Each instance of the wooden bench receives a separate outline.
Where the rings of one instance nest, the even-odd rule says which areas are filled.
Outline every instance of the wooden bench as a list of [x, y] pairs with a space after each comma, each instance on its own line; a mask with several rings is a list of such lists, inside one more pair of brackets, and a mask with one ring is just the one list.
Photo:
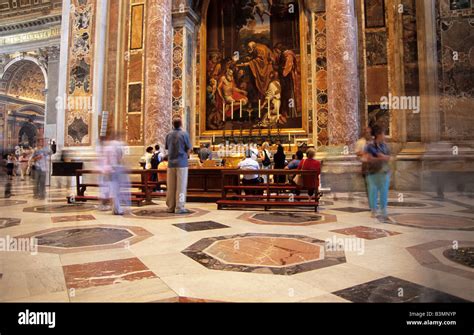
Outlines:
[[[317, 191], [313, 197], [295, 194], [300, 188], [293, 184], [274, 184], [270, 182], [270, 176], [284, 175], [289, 176], [300, 174], [303, 176], [315, 176], [315, 171], [278, 170], [231, 170], [222, 172], [222, 198], [216, 202], [219, 210], [231, 207], [262, 207], [266, 210], [273, 207], [311, 207], [318, 211], [320, 197], [323, 195]], [[242, 185], [242, 180], [240, 176], [250, 175], [257, 175], [262, 176], [267, 176], [267, 182], [257, 185]], [[226, 180], [229, 180], [228, 176], [239, 176], [239, 182], [238, 185], [226, 185]], [[241, 194], [246, 191], [258, 191], [262, 194]]]

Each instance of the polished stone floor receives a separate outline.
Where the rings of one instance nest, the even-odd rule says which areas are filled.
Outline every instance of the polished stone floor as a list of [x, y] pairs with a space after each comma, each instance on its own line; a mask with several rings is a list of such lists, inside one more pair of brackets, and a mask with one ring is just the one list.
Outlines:
[[[0, 201], [0, 301], [45, 302], [353, 302], [443, 302], [474, 301], [474, 271], [473, 264], [474, 230], [473, 199], [466, 195], [450, 193], [442, 201], [427, 193], [391, 193], [390, 221], [384, 224], [369, 215], [365, 194], [328, 194], [319, 213], [301, 211], [217, 210], [214, 204], [188, 204], [192, 212], [182, 217], [168, 214], [162, 201], [157, 201], [155, 206], [133, 208], [123, 217], [112, 216], [109, 212], [101, 212], [94, 203], [67, 205], [65, 199], [73, 190], [50, 189], [47, 201], [33, 200], [31, 185], [27, 182], [15, 182], [13, 190], [14, 196]], [[16, 251], [6, 247], [23, 240], [35, 240], [38, 252]], [[405, 204], [396, 199], [407, 199]]]

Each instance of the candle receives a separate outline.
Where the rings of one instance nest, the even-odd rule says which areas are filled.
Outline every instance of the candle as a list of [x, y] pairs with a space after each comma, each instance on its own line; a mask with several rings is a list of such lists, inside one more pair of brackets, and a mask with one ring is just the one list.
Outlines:
[[261, 117], [261, 102], [259, 98], [258, 105], [258, 114], [260, 120]]
[[288, 136], [288, 140], [290, 144], [291, 142], [291, 136], [289, 132]]
[[212, 141], [214, 145], [215, 141], [215, 134], [213, 134], [213, 141]]
[[268, 99], [268, 119], [270, 119], [270, 115], [271, 101], [272, 100]]
[[242, 119], [243, 115], [242, 112], [243, 114], [242, 107], [243, 107], [242, 100], [240, 100], [240, 118]]
[[225, 101], [223, 104], [223, 120], [225, 123]]
[[234, 103], [232, 100], [231, 105], [231, 118], [233, 121], [234, 117]]

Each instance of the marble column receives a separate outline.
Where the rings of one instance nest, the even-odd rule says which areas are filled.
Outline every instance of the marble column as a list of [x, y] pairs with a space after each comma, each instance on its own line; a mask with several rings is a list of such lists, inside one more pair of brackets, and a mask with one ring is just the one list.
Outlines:
[[359, 134], [359, 120], [358, 105], [359, 85], [358, 81], [357, 26], [357, 22], [354, 10], [354, 0], [327, 0], [326, 2], [328, 47], [327, 45], [328, 83], [329, 113], [328, 123], [329, 145], [352, 145], [357, 141]]
[[172, 0], [151, 0], [147, 2], [147, 25], [146, 48], [145, 91], [145, 125], [144, 129], [145, 141], [145, 145], [150, 145], [158, 143], [163, 144], [165, 140], [166, 134], [171, 130], [172, 108], [172, 48], [173, 40], [172, 36], [173, 30], [171, 16], [172, 10]]
[[58, 96], [59, 63], [59, 46], [54, 46], [46, 48], [47, 58], [48, 86], [46, 100], [46, 109], [45, 132], [45, 137], [52, 139], [52, 138], [56, 139], [57, 134], [56, 133], [57, 115], [56, 100]]

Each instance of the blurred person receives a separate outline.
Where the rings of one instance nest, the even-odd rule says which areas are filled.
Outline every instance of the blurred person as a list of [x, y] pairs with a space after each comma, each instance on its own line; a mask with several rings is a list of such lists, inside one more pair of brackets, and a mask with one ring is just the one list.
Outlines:
[[[373, 142], [372, 133], [372, 127], [366, 127], [363, 131], [361, 138], [357, 141], [355, 146], [355, 150], [354, 150], [358, 160], [361, 162], [361, 170], [362, 176], [364, 180], [364, 184], [365, 184], [367, 188], [367, 173], [368, 165], [366, 151], [367, 146]], [[354, 186], [352, 183], [353, 188], [349, 191], [349, 199], [353, 199], [352, 191], [353, 191]]]
[[12, 180], [14, 173], [16, 158], [14, 154], [9, 154], [8, 153], [6, 162], [7, 178], [11, 180]]
[[[274, 156], [274, 169], [285, 169], [285, 168], [287, 164], [286, 157], [283, 146], [281, 145], [282, 144], [278, 145], [277, 151]], [[275, 183], [279, 183], [281, 184], [286, 183], [286, 175], [278, 175], [276, 176], [275, 177]]]
[[[321, 163], [315, 159], [316, 153], [316, 149], [309, 149], [307, 152], [307, 159], [301, 161], [298, 167], [298, 170], [305, 171], [315, 171], [314, 175], [306, 175], [302, 176], [303, 182], [303, 189], [307, 190], [308, 195], [311, 199], [318, 191], [319, 187], [319, 177], [321, 170]], [[299, 195], [299, 192], [296, 194]]]
[[3, 179], [5, 176], [4, 195], [5, 198], [10, 198], [12, 195], [11, 191], [12, 185], [12, 184], [11, 180], [7, 174], [7, 156], [9, 155], [2, 155], [0, 158], [0, 177]]
[[288, 164], [286, 168], [290, 170], [296, 170], [301, 162], [304, 158], [304, 153], [300, 150], [298, 150], [294, 156], [293, 160]]
[[114, 215], [123, 215], [125, 214], [123, 206], [130, 207], [130, 184], [128, 175], [123, 164], [124, 148], [124, 144], [121, 140], [121, 136], [119, 133], [115, 139], [107, 142], [104, 149], [105, 159], [104, 170], [109, 179], [110, 187], [110, 196], [112, 197], [113, 205], [112, 211]]
[[175, 118], [173, 121], [173, 129], [166, 137], [166, 149], [168, 152], [167, 189], [167, 195], [166, 202], [169, 213], [184, 214], [190, 213], [186, 208], [185, 209], [188, 178], [189, 157], [192, 147], [188, 133], [182, 129], [182, 122], [181, 118]]
[[44, 200], [46, 196], [46, 176], [48, 169], [49, 162], [49, 158], [52, 153], [49, 146], [44, 144], [46, 142], [43, 140], [38, 140], [38, 149], [34, 153], [32, 159], [34, 167], [34, 199]]
[[27, 174], [29, 160], [30, 158], [27, 151], [24, 151], [21, 155], [19, 159], [20, 167], [21, 180], [24, 181]]
[[110, 171], [112, 170], [109, 164], [109, 160], [107, 159], [106, 152], [107, 141], [103, 138], [101, 138], [96, 148], [97, 154], [97, 165], [100, 172], [99, 177], [99, 198], [100, 202], [99, 209], [101, 211], [108, 211], [111, 207], [107, 204], [110, 199]]
[[159, 171], [157, 175], [157, 180], [160, 185], [159, 186], [160, 190], [161, 188], [161, 184], [167, 182], [167, 172], [166, 172], [168, 168], [168, 156], [166, 155], [160, 163], [157, 168]]
[[373, 143], [368, 144], [366, 148], [366, 157], [368, 164], [367, 184], [368, 184], [369, 203], [373, 218], [377, 217], [378, 211], [378, 198], [380, 194], [380, 204], [381, 218], [384, 223], [388, 220], [387, 206], [388, 204], [388, 196], [390, 184], [390, 179], [391, 175], [389, 163], [390, 159], [390, 151], [388, 146], [385, 141], [385, 129], [379, 126], [373, 127], [372, 134], [375, 137]]
[[202, 145], [199, 151], [199, 158], [201, 162], [202, 163], [203, 163], [208, 160], [212, 160], [212, 152], [210, 149], [210, 144], [208, 143]]
[[150, 170], [152, 169], [152, 165], [153, 151], [154, 150], [153, 147], [149, 146], [151, 147], [147, 147], [145, 154], [143, 158], [144, 158], [145, 164], [144, 169], [146, 170]]

